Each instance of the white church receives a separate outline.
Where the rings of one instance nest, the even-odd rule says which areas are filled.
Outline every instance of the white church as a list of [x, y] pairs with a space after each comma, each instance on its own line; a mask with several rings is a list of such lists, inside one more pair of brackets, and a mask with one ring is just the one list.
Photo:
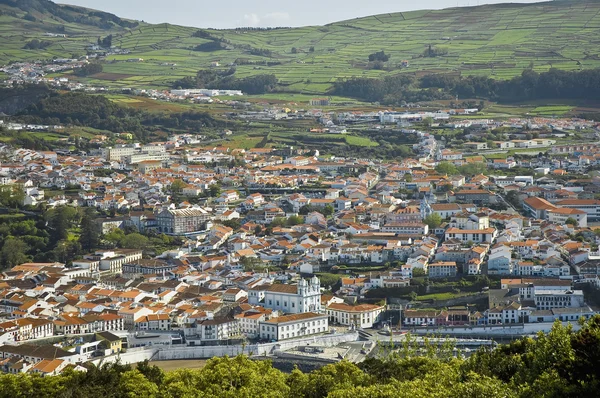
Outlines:
[[296, 285], [280, 284], [275, 284], [268, 286], [259, 286], [250, 290], [248, 297], [249, 304], [254, 305], [260, 305], [268, 309], [277, 310], [290, 314], [311, 312], [321, 313], [321, 297], [320, 280], [315, 276], [309, 280], [301, 279]]

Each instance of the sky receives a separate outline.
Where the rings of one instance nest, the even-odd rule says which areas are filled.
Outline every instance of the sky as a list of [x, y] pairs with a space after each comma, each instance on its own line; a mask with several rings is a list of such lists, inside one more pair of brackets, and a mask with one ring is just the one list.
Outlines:
[[293, 26], [320, 25], [360, 17], [384, 13], [426, 9], [437, 9], [450, 7], [512, 2], [517, 3], [533, 3], [539, 0], [423, 0], [415, 2], [404, 0], [311, 0], [293, 1], [271, 0], [112, 0], [56, 0], [56, 2], [83, 6], [113, 13], [120, 17], [141, 20], [151, 23], [167, 23], [203, 28], [215, 28]]

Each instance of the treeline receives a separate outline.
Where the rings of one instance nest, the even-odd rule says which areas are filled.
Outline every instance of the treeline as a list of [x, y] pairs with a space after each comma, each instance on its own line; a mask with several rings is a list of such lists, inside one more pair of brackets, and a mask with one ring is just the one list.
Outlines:
[[100, 368], [90, 365], [87, 372], [65, 371], [62, 375], [43, 377], [26, 374], [7, 374], [0, 376], [0, 396], [13, 398], [30, 397], [82, 397], [100, 396], [113, 398], [130, 397], [160, 398], [179, 397], [356, 398], [472, 398], [597, 397], [600, 390], [600, 318], [596, 316], [585, 324], [578, 333], [557, 323], [549, 334], [539, 333], [536, 338], [525, 338], [493, 350], [484, 347], [467, 359], [455, 358], [452, 344], [437, 345], [426, 339], [421, 347], [410, 337], [385, 356], [368, 358], [358, 365], [345, 361], [328, 365], [307, 374], [296, 368], [287, 374], [277, 370], [267, 360], [252, 360], [245, 356], [213, 358], [201, 369], [181, 369], [167, 373], [145, 361], [135, 367], [109, 363]]
[[92, 75], [103, 72], [103, 68], [102, 64], [95, 62], [85, 65], [80, 68], [75, 70], [75, 75], [83, 77]]
[[403, 101], [412, 102], [445, 99], [452, 99], [458, 96], [464, 98], [484, 98], [489, 100], [510, 102], [515, 101], [546, 99], [585, 99], [594, 100], [600, 97], [600, 69], [577, 71], [565, 71], [552, 69], [547, 72], [540, 73], [530, 70], [523, 71], [521, 75], [509, 80], [497, 80], [487, 77], [470, 76], [466, 77], [439, 74], [425, 76], [419, 79], [404, 75], [388, 76], [382, 79], [364, 78], [356, 77], [335, 82], [332, 93], [337, 95], [348, 96], [372, 102], [379, 102], [387, 104], [398, 104]]
[[442, 92], [438, 89], [420, 89], [418, 86], [418, 81], [414, 76], [403, 74], [387, 76], [382, 79], [355, 77], [348, 79], [335, 81], [332, 94], [357, 98], [371, 102], [379, 102], [387, 104], [394, 104], [404, 101], [412, 102], [433, 100], [436, 99], [449, 99], [449, 95]]
[[45, 49], [53, 44], [52, 43], [51, 41], [34, 39], [25, 44], [23, 48], [32, 50]]
[[187, 112], [165, 114], [161, 113], [152, 113], [118, 105], [101, 95], [91, 95], [83, 93], [74, 93], [60, 94], [52, 93], [47, 97], [42, 99], [38, 102], [30, 105], [22, 111], [17, 114], [17, 119], [22, 122], [36, 124], [48, 124], [53, 125], [60, 124], [91, 127], [98, 129], [108, 130], [116, 133], [125, 132], [131, 132], [139, 139], [143, 141], [148, 140], [149, 128], [167, 128], [197, 131], [204, 127], [218, 127], [221, 123], [205, 113], [191, 111]]
[[195, 77], [186, 77], [172, 83], [173, 88], [200, 88], [219, 89], [240, 90], [247, 94], [262, 94], [271, 92], [276, 88], [278, 81], [275, 75], [271, 74], [264, 74], [246, 77], [241, 79], [234, 78], [235, 68], [231, 68], [227, 70], [218, 70], [214, 69], [208, 70], [200, 70]]

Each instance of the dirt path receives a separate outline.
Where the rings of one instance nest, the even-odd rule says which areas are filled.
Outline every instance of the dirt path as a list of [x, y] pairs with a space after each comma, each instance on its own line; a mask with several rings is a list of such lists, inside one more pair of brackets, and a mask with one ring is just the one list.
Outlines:
[[150, 362], [150, 365], [155, 365], [164, 371], [171, 371], [184, 368], [189, 369], [199, 369], [203, 368], [206, 364], [207, 360], [170, 360], [168, 361], [154, 361]]

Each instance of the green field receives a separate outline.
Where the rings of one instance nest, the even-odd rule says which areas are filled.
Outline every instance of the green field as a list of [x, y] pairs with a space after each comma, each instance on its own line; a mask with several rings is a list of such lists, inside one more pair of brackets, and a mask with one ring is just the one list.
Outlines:
[[[0, 4], [0, 10], [12, 10], [16, 16], [0, 15], [0, 63], [22, 60], [44, 59], [84, 54], [87, 45], [110, 33], [114, 34], [113, 45], [132, 51], [126, 55], [111, 55], [107, 57], [103, 73], [81, 81], [111, 87], [166, 88], [179, 78], [193, 75], [200, 69], [210, 68], [212, 62], [219, 62], [223, 69], [236, 62], [238, 78], [259, 74], [276, 74], [284, 91], [302, 94], [298, 100], [325, 93], [336, 79], [354, 76], [377, 77], [388, 74], [407, 73], [418, 75], [441, 72], [465, 75], [488, 76], [505, 79], [515, 76], [530, 67], [539, 72], [554, 68], [565, 70], [600, 68], [600, 2], [591, 0], [577, 1], [559, 1], [531, 4], [508, 4], [384, 14], [319, 26], [270, 30], [207, 30], [212, 36], [226, 41], [228, 49], [211, 52], [192, 51], [195, 46], [208, 41], [191, 35], [198, 29], [167, 24], [153, 25], [142, 23], [132, 30], [118, 27], [108, 30], [61, 21], [46, 14], [37, 15], [38, 22], [23, 21], [24, 12]], [[391, 57], [384, 70], [373, 70], [368, 67], [368, 54], [384, 49]], [[24, 50], [22, 45], [33, 38], [51, 41], [51, 45], [43, 50]], [[428, 45], [449, 51], [446, 55], [437, 57], [422, 57]], [[63, 25], [68, 37], [46, 37], [44, 33]], [[270, 50], [271, 56], [252, 55], [251, 51], [259, 49]], [[553, 110], [539, 110], [539, 116], [555, 114]], [[129, 58], [144, 58], [143, 62], [125, 62]], [[401, 67], [402, 60], [408, 61], [409, 67]]]

